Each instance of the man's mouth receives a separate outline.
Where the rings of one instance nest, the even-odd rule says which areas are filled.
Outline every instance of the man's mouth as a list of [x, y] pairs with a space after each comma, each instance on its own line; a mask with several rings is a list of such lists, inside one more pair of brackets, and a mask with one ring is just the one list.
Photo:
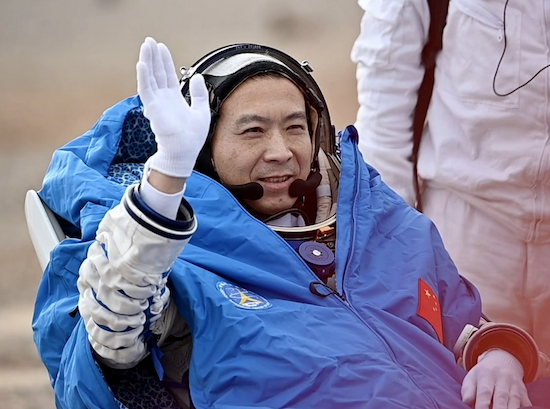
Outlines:
[[278, 176], [274, 177], [260, 178], [259, 180], [266, 183], [281, 183], [285, 182], [291, 178], [291, 176]]

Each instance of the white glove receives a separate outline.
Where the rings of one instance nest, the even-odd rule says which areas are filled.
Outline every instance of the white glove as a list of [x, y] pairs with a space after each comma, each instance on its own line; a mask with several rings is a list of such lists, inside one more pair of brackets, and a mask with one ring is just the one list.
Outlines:
[[[531, 406], [526, 387], [523, 381], [524, 370], [519, 360], [509, 353], [500, 349], [492, 349], [479, 356], [478, 362], [468, 373], [464, 379], [461, 392], [463, 401], [471, 406], [475, 401], [475, 409], [516, 409], [525, 406]], [[491, 407], [491, 400], [493, 403]]]
[[149, 167], [168, 176], [187, 178], [191, 173], [199, 153], [205, 143], [209, 130], [211, 117], [208, 92], [202, 75], [196, 74], [191, 78], [189, 87], [191, 99], [191, 107], [187, 104], [181, 92], [174, 65], [170, 52], [166, 46], [148, 37], [141, 46], [139, 60], [136, 66], [138, 86], [138, 92], [144, 107], [144, 115], [150, 122], [151, 128], [156, 137], [157, 151], [149, 160]]

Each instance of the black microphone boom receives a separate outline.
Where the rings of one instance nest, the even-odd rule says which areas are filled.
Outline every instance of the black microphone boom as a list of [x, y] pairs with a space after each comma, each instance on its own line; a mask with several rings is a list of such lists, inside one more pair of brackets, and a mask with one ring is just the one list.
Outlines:
[[259, 200], [263, 195], [263, 187], [259, 183], [255, 182], [245, 183], [247, 184], [237, 185], [224, 185], [235, 197], [246, 200]]
[[[310, 174], [307, 180], [297, 179], [289, 186], [289, 195], [292, 197], [296, 197], [303, 196], [315, 190], [319, 185], [322, 178], [320, 173], [317, 171]], [[224, 184], [225, 187], [235, 196], [240, 199], [249, 200], [259, 200], [263, 195], [263, 188], [258, 182], [250, 182], [242, 185], [230, 185]]]
[[310, 174], [306, 181], [299, 179], [295, 180], [289, 187], [289, 195], [292, 197], [296, 197], [303, 196], [313, 191], [318, 187], [320, 183], [322, 178], [320, 173], [321, 172], [317, 171]]

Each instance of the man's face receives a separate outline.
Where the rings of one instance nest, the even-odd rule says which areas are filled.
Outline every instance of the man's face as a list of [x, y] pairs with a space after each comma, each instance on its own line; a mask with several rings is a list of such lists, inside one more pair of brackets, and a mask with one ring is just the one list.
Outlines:
[[297, 179], [308, 179], [312, 154], [312, 145], [307, 123], [305, 100], [299, 88], [286, 78], [278, 77], [259, 77], [248, 79], [236, 88], [223, 103], [212, 141], [212, 155], [215, 168], [222, 182], [231, 185], [239, 185], [251, 182], [257, 182], [263, 187], [264, 193], [262, 199], [246, 202], [253, 210], [269, 215], [291, 208], [297, 199], [290, 197], [288, 191], [292, 182]]

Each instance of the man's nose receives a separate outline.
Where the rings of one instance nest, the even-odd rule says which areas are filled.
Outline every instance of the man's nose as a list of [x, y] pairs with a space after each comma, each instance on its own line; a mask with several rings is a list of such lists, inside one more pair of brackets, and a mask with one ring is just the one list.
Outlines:
[[266, 148], [264, 152], [264, 159], [269, 162], [272, 161], [281, 162], [285, 162], [291, 159], [293, 155], [289, 145], [289, 141], [279, 131], [272, 133], [266, 142], [267, 144]]

